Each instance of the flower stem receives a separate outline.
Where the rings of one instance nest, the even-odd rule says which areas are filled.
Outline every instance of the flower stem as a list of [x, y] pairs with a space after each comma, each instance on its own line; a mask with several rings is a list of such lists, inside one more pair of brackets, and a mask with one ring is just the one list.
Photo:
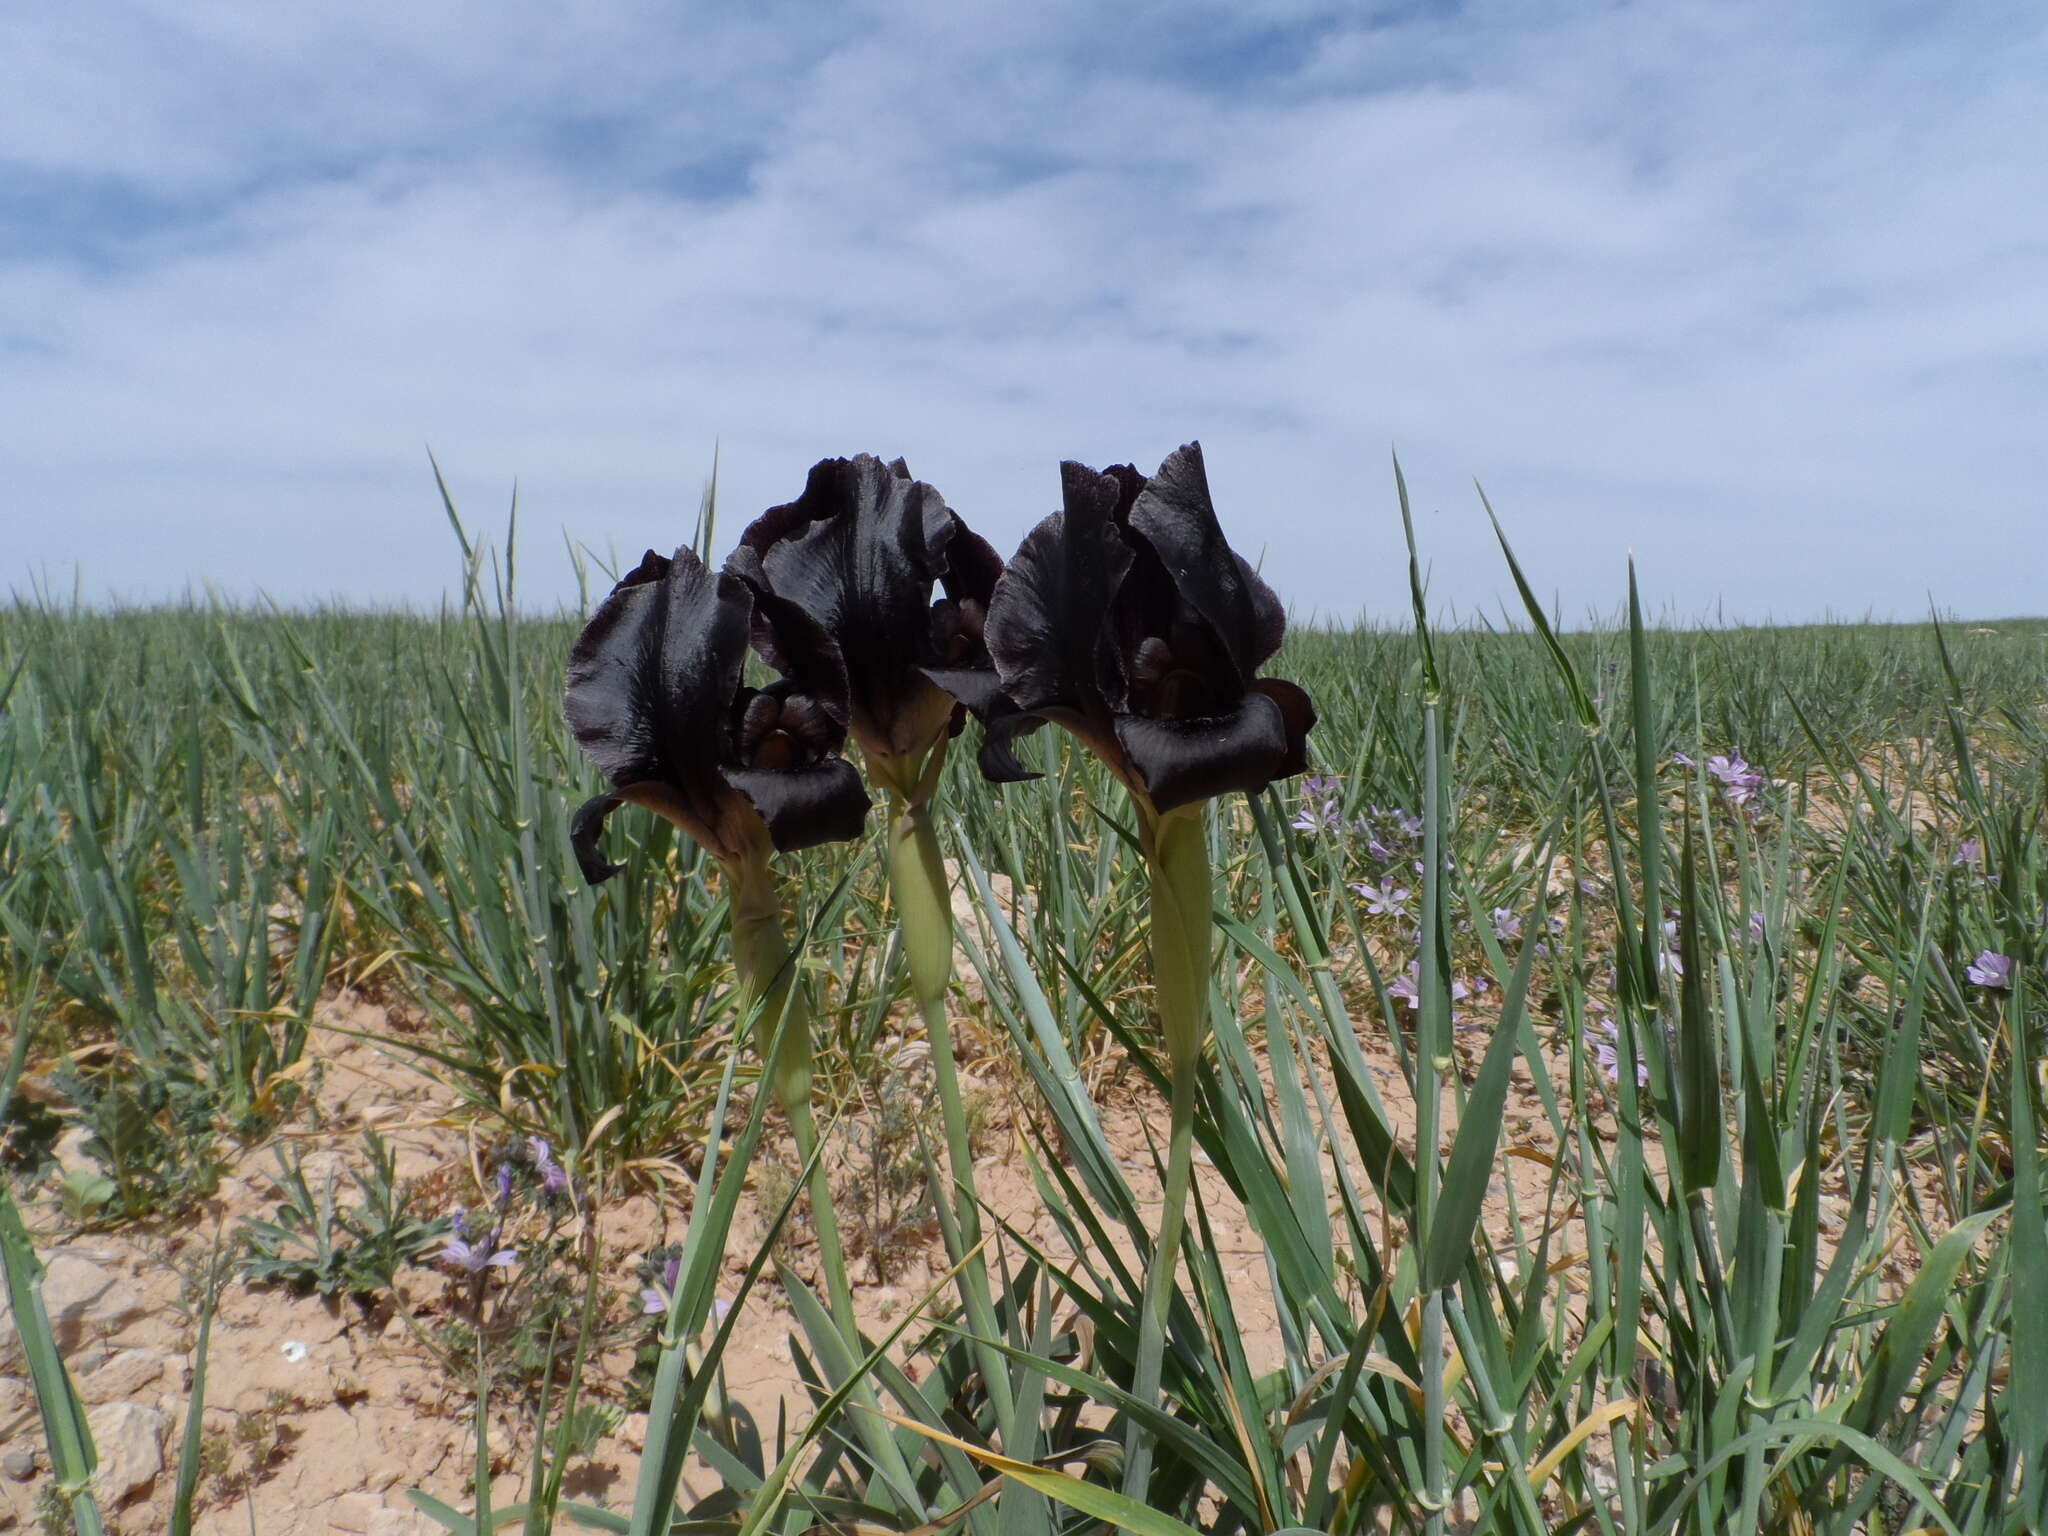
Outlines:
[[[948, 883], [927, 798], [890, 797], [889, 876], [907, 956], [913, 992], [925, 1026], [942, 1111], [958, 1236], [957, 1261], [973, 1251], [981, 1239], [980, 1204], [975, 1180], [972, 1147], [951, 1036], [946, 997], [952, 973], [954, 933]], [[984, 1262], [966, 1262], [958, 1277], [963, 1302], [976, 1337], [976, 1350], [1006, 1455], [1028, 1455], [1017, 1438], [1007, 1364], [993, 1341], [1000, 1337]]]
[[[1191, 1179], [1193, 1126], [1200, 1056], [1208, 1034], [1208, 999], [1213, 896], [1206, 827], [1199, 806], [1158, 816], [1143, 811], [1143, 839], [1151, 874], [1151, 942], [1155, 997], [1170, 1064], [1170, 1119], [1168, 1160], [1159, 1231], [1151, 1253], [1144, 1286], [1133, 1391], [1139, 1401], [1160, 1402], [1163, 1355]], [[1127, 1427], [1124, 1490], [1127, 1497], [1145, 1500], [1151, 1472], [1154, 1439], [1133, 1419]]]
[[[732, 942], [743, 1016], [751, 1016], [771, 1095], [790, 1121], [800, 1157], [809, 1170], [808, 1182], [813, 1221], [831, 1316], [852, 1360], [866, 1353], [860, 1335], [825, 1161], [817, 1155], [819, 1137], [811, 1101], [812, 1069], [809, 1004], [803, 989], [795, 984], [796, 959], [788, 938], [772, 872], [765, 851], [730, 863]], [[925, 1514], [915, 1495], [915, 1480], [886, 1423], [873, 1411], [856, 1414], [856, 1428], [884, 1481], [919, 1519]], [[853, 1401], [867, 1411], [878, 1407], [871, 1385], [862, 1381]]]

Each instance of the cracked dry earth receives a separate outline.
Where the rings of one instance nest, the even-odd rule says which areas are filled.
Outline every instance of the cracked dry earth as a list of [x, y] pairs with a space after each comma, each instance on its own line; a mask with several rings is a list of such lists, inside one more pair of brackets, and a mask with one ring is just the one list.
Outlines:
[[[204, 1425], [217, 1449], [202, 1485], [197, 1529], [205, 1536], [357, 1532], [380, 1536], [440, 1530], [404, 1497], [414, 1487], [466, 1508], [473, 1474], [473, 1395], [412, 1336], [401, 1315], [231, 1280], [221, 1298], [210, 1345]], [[165, 1529], [186, 1409], [196, 1328], [181, 1299], [216, 1238], [249, 1216], [270, 1216], [277, 1201], [274, 1149], [263, 1145], [237, 1159], [203, 1212], [176, 1224], [101, 1232], [65, 1231], [46, 1202], [29, 1207], [47, 1272], [45, 1298], [101, 1448], [97, 1483], [110, 1530], [131, 1536]], [[473, 1155], [450, 1095], [396, 1051], [358, 1038], [388, 1031], [383, 1008], [345, 995], [326, 1006], [317, 1054], [315, 1132], [287, 1131], [314, 1188], [361, 1156], [361, 1130], [374, 1125], [396, 1151], [398, 1176], [439, 1193], [438, 1208], [477, 1201]], [[724, 1361], [730, 1394], [771, 1440], [780, 1414], [800, 1426], [809, 1410], [788, 1341], [797, 1324], [771, 1277], [749, 1296]], [[991, 1108], [976, 1178], [991, 1210], [1057, 1259], [1066, 1253], [1055, 1225], [1038, 1204], [1022, 1153], [1027, 1134], [997, 1063], [963, 1063], [968, 1088]], [[0, 1319], [0, 1531], [35, 1529], [35, 1494], [49, 1477], [35, 1407], [11, 1322]], [[1256, 1368], [1278, 1363], [1282, 1354], [1260, 1238], [1199, 1152], [1197, 1177]], [[615, 1311], [633, 1311], [633, 1266], [651, 1245], [682, 1238], [687, 1209], [642, 1194], [597, 1214], [603, 1274], [619, 1277]], [[1159, 1207], [1150, 1146], [1163, 1135], [1164, 1106], [1116, 1082], [1105, 1088], [1104, 1124], [1150, 1221]], [[877, 1337], [929, 1292], [944, 1264], [935, 1238], [898, 1257], [885, 1285], [861, 1261], [852, 1266], [862, 1327]], [[569, 1496], [622, 1509], [631, 1500], [646, 1417], [627, 1413], [568, 1477]], [[494, 1502], [523, 1499], [531, 1432], [523, 1408], [493, 1413]], [[1507, 1180], [1524, 1216], [1542, 1208], [1548, 1171], [1537, 1158], [1502, 1156], [1487, 1225], [1507, 1231]], [[1413, 1112], [1382, 1031], [1367, 1028], [1368, 1055], [1398, 1132], [1412, 1142]], [[766, 1229], [761, 1191], [752, 1188], [731, 1234], [724, 1291], [729, 1296]], [[1505, 1143], [1536, 1151], [1549, 1128], [1525, 1079], [1509, 1095]], [[627, 1410], [628, 1345], [593, 1361], [586, 1394]], [[399, 1281], [414, 1314], [427, 1321], [449, 1302], [451, 1280], [427, 1269], [406, 1271]], [[710, 1473], [693, 1462], [684, 1478], [700, 1497], [716, 1487]], [[787, 1253], [799, 1274], [813, 1257], [799, 1233]]]

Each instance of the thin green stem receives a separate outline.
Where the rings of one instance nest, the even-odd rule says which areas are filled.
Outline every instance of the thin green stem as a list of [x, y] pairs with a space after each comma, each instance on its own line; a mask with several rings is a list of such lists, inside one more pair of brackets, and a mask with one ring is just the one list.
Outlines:
[[[951, 1177], [950, 1198], [958, 1230], [958, 1259], [974, 1252], [981, 1239], [981, 1215], [968, 1122], [953, 1046], [946, 1000], [952, 973], [954, 936], [949, 887], [927, 797], [892, 795], [890, 799], [889, 873], [916, 1001], [925, 1026], [938, 1092]], [[976, 1350], [1006, 1454], [1025, 1454], [1016, 1426], [1007, 1363], [994, 1342], [1001, 1336], [989, 1289], [986, 1263], [977, 1257], [960, 1268], [960, 1294], [976, 1338]]]
[[[1200, 1055], [1208, 1034], [1208, 1002], [1213, 896], [1206, 827], [1199, 805], [1159, 816], [1142, 807], [1144, 842], [1151, 874], [1151, 944], [1155, 997], [1170, 1064], [1170, 1132], [1164, 1203], [1143, 1292], [1133, 1391], [1139, 1401], [1159, 1401], [1167, 1329], [1192, 1170], [1192, 1137]], [[1150, 1479], [1154, 1439], [1133, 1419], [1127, 1427], [1124, 1491], [1128, 1497], [1144, 1500]]]
[[[816, 1156], [819, 1140], [811, 1099], [812, 1072], [809, 1003], [803, 989], [795, 984], [796, 958], [790, 946], [772, 872], [764, 851], [726, 866], [731, 882], [732, 940], [743, 1015], [753, 1016], [756, 1045], [766, 1065], [770, 1092], [789, 1120], [801, 1158], [808, 1167], [813, 1223], [832, 1319], [853, 1360], [864, 1354], [825, 1159]], [[885, 1420], [872, 1410], [856, 1415], [856, 1429], [888, 1485], [920, 1519], [924, 1512], [915, 1496], [915, 1480]], [[879, 1407], [870, 1382], [862, 1381], [853, 1390], [853, 1400], [866, 1411]]]

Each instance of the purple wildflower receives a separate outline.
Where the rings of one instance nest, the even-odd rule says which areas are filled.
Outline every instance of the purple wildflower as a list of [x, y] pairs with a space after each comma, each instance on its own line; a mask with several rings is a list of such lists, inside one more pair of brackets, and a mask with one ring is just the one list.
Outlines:
[[1366, 901], [1368, 914], [1376, 916], [1404, 916], [1412, 893], [1408, 888], [1399, 887], [1388, 881], [1383, 886], [1363, 882], [1353, 884], [1352, 889], [1360, 898]]
[[678, 1280], [680, 1263], [679, 1257], [671, 1256], [664, 1263], [658, 1282], [642, 1289], [641, 1294], [643, 1315], [659, 1315], [667, 1311]]
[[2007, 989], [2010, 985], [2014, 961], [2010, 957], [1987, 949], [1980, 952], [1967, 969], [1968, 980], [1979, 986], [1990, 989]]
[[1765, 938], [1767, 925], [1765, 915], [1761, 912], [1752, 912], [1748, 919], [1748, 929], [1752, 941], [1760, 942]]
[[1510, 908], [1505, 906], [1493, 908], [1491, 915], [1493, 928], [1498, 940], [1503, 943], [1512, 941], [1520, 937], [1523, 925], [1523, 919]]
[[1762, 774], [1756, 771], [1738, 754], [1712, 756], [1706, 764], [1708, 773], [1719, 782], [1724, 793], [1736, 806], [1746, 806], [1760, 793], [1766, 782]]
[[1403, 837], [1412, 840], [1422, 835], [1425, 829], [1424, 819], [1397, 807], [1390, 813], [1396, 828]]
[[1343, 821], [1339, 798], [1339, 782], [1334, 776], [1315, 774], [1304, 777], [1300, 784], [1297, 814], [1291, 824], [1294, 829], [1308, 835], [1332, 834], [1343, 831]]
[[1677, 950], [1678, 934], [1678, 922], [1674, 919], [1666, 921], [1663, 925], [1666, 942], [1665, 948], [1658, 958], [1658, 968], [1660, 972], [1667, 971], [1671, 974], [1680, 976], [1684, 974], [1682, 961]]
[[[1591, 1032], [1582, 1031], [1582, 1036], [1591, 1049], [1598, 1068], [1609, 1081], [1618, 1085], [1620, 1072], [1620, 1035], [1617, 1023], [1611, 1017], [1598, 1020], [1598, 1036]], [[1639, 1058], [1636, 1064], [1636, 1077], [1639, 1088], [1648, 1085], [1648, 1070], [1646, 1064]]]
[[1980, 840], [1973, 838], [1964, 841], [1959, 847], [1952, 861], [1954, 866], [1975, 866], [1983, 861], [1983, 848]]
[[[1411, 1010], [1419, 1007], [1420, 961], [1411, 962], [1403, 974], [1387, 985], [1388, 996], [1402, 999]], [[1450, 988], [1452, 1001], [1462, 1001], [1470, 995], [1472, 989], [1463, 981], [1452, 977]]]
[[494, 1232], [483, 1242], [471, 1242], [460, 1236], [453, 1237], [438, 1256], [441, 1262], [449, 1264], [471, 1275], [480, 1275], [489, 1267], [508, 1267], [516, 1262], [516, 1249], [496, 1247], [498, 1233]]
[[499, 1201], [503, 1203], [510, 1202], [513, 1186], [513, 1172], [509, 1162], [501, 1162], [496, 1173], [496, 1185]]
[[569, 1177], [565, 1169], [553, 1159], [549, 1142], [545, 1138], [530, 1135], [528, 1142], [543, 1193], [550, 1196], [566, 1194], [570, 1187]]

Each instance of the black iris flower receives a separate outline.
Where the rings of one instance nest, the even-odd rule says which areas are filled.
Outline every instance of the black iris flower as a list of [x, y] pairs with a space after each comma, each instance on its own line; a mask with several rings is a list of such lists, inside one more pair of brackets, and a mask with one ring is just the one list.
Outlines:
[[[728, 572], [713, 575], [687, 546], [666, 559], [650, 551], [594, 611], [570, 653], [564, 709], [576, 740], [613, 787], [580, 807], [571, 821], [572, 842], [585, 878], [595, 884], [618, 872], [597, 845], [605, 818], [622, 803], [633, 803], [667, 818], [728, 865], [759, 855], [859, 837], [870, 802], [854, 767], [841, 756], [848, 721], [847, 666], [831, 636], [801, 608]], [[780, 678], [762, 689], [747, 685], [744, 675], [750, 637], [759, 637]]]
[[[727, 569], [813, 616], [839, 647], [846, 664], [850, 728], [879, 780], [902, 789], [937, 742], [960, 727], [960, 703], [984, 718], [1005, 708], [984, 637], [988, 606], [1003, 565], [993, 549], [969, 529], [934, 487], [913, 478], [905, 465], [866, 454], [818, 462], [798, 500], [766, 511], [746, 529]], [[756, 645], [779, 666], [782, 644], [771, 626], [756, 618]]]
[[1099, 472], [1073, 462], [1062, 464], [1064, 507], [1029, 533], [994, 589], [984, 634], [1001, 690], [1020, 712], [991, 721], [992, 753], [1039, 718], [1063, 725], [1101, 757], [1126, 785], [1162, 814], [1234, 790], [1257, 791], [1273, 780], [1305, 771], [1306, 738], [1316, 716], [1307, 694], [1294, 683], [1256, 675], [1284, 639], [1285, 617], [1280, 601], [1223, 537], [1212, 505], [1199, 443], [1174, 452], [1149, 480], [1127, 465]]

